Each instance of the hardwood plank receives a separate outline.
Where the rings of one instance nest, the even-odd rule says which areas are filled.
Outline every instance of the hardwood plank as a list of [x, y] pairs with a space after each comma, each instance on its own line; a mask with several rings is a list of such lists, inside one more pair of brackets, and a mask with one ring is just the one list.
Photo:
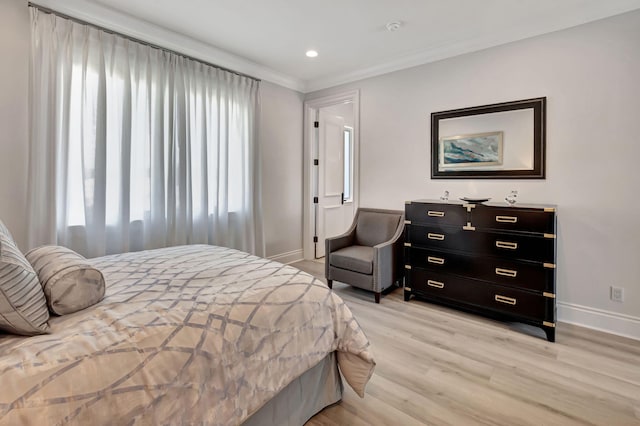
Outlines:
[[571, 348], [571, 350], [562, 349], [557, 360], [570, 364], [580, 365], [581, 367], [592, 371], [598, 374], [603, 374], [631, 384], [640, 386], [640, 367], [629, 369], [629, 362], [614, 358], [601, 353], [595, 353], [579, 348]]
[[479, 383], [467, 380], [459, 376], [456, 371], [437, 369], [430, 369], [428, 383], [446, 393], [449, 398], [459, 403], [472, 408], [481, 416], [492, 424], [501, 425], [541, 425], [545, 424], [564, 425], [577, 425], [582, 423], [567, 416], [562, 412], [551, 411], [540, 405], [528, 403], [519, 399], [517, 395], [510, 395], [503, 391], [492, 388], [483, 383]]
[[612, 413], [616, 413], [616, 418], [624, 424], [633, 424], [634, 416], [633, 410], [624, 401], [619, 399], [613, 394], [593, 388], [585, 388], [581, 383], [557, 377], [553, 378], [547, 378], [532, 377], [518, 371], [506, 370], [499, 370], [491, 377], [491, 386], [506, 390], [515, 395], [520, 395], [522, 399], [530, 403], [546, 407], [550, 410], [564, 413], [570, 417], [586, 423], [597, 424], [607, 424], [611, 417]]
[[[309, 425], [427, 424], [432, 425], [556, 425], [590, 424], [611, 426], [620, 425], [640, 425], [640, 342], [564, 323], [557, 324], [557, 343], [547, 342], [541, 329], [516, 323], [501, 322], [438, 305], [415, 300], [404, 302], [402, 289], [394, 289], [382, 297], [380, 304], [374, 304], [372, 293], [334, 281], [334, 292], [345, 300], [370, 340], [377, 363], [376, 370], [367, 388], [365, 398], [361, 400], [347, 385], [341, 402], [324, 410], [309, 421]], [[293, 264], [323, 280], [324, 264], [304, 261]]]
[[[543, 376], [550, 380], [557, 378], [574, 381], [584, 387], [588, 387], [594, 390], [603, 390], [613, 393], [620, 399], [629, 403], [634, 399], [626, 399], [630, 396], [637, 399], [640, 395], [640, 387], [615, 378], [586, 369], [578, 364], [570, 364], [555, 360], [551, 360], [533, 353], [529, 354], [518, 350], [512, 346], [500, 346], [480, 338], [467, 338], [459, 341], [456, 347], [457, 351], [475, 359], [487, 362], [497, 367], [502, 367], [525, 372], [532, 377], [538, 377]], [[634, 368], [631, 364], [628, 368]]]
[[378, 398], [374, 395], [368, 394], [365, 399], [361, 399], [350, 389], [345, 388], [345, 394], [340, 404], [355, 418], [362, 420], [369, 425], [389, 425], [391, 426], [404, 425], [408, 426], [425, 424], [421, 421], [417, 420], [403, 412], [396, 407], [389, 404], [383, 399]]
[[425, 422], [431, 425], [447, 425], [451, 424], [466, 425], [477, 425], [490, 424], [478, 417], [465, 406], [456, 406], [450, 401], [444, 400], [441, 395], [429, 395], [420, 389], [409, 389], [404, 383], [385, 378], [383, 375], [378, 374], [372, 379], [376, 381], [366, 392], [386, 401], [390, 404], [397, 407], [402, 411], [421, 422]]

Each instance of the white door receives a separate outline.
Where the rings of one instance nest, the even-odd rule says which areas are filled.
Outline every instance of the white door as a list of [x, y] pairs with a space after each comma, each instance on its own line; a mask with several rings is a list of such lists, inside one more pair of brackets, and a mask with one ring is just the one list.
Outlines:
[[350, 164], [345, 165], [345, 158], [349, 164], [352, 156], [349, 151], [345, 152], [345, 148], [352, 149], [352, 143], [345, 144], [345, 130], [344, 119], [328, 113], [320, 108], [319, 117], [318, 155], [319, 162], [318, 173], [318, 192], [317, 231], [318, 241], [316, 245], [316, 258], [325, 257], [325, 238], [336, 236], [345, 232], [352, 223], [353, 215], [353, 202], [344, 199], [345, 183], [351, 181], [351, 168]]

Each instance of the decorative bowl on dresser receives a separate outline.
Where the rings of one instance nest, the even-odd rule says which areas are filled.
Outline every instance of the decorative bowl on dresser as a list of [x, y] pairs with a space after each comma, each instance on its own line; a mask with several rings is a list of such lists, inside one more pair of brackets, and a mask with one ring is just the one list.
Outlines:
[[549, 341], [555, 341], [556, 310], [555, 272], [556, 268], [556, 207], [549, 205], [520, 204], [512, 206], [502, 203], [476, 203], [434, 200], [418, 200], [405, 203], [405, 277], [404, 298], [407, 302], [411, 296], [457, 307], [483, 314], [538, 326], [544, 330]]

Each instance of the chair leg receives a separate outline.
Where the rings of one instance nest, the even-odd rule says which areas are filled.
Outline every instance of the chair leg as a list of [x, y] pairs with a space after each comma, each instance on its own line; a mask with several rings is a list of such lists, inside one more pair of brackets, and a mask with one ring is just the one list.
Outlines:
[[381, 293], [379, 292], [375, 292], [374, 295], [375, 299], [375, 303], [379, 304], [380, 303]]
[[329, 280], [328, 278], [327, 282], [328, 288], [332, 289], [332, 281], [334, 280]]

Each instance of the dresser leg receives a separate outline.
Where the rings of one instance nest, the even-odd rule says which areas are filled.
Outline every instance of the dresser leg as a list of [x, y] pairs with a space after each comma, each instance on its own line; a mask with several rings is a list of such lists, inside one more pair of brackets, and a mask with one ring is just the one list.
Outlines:
[[379, 304], [380, 302], [381, 293], [380, 292], [376, 292], [375, 294], [374, 292], [375, 299], [375, 303]]
[[547, 340], [551, 342], [555, 342], [555, 327], [550, 327], [544, 326], [542, 327], [546, 334], [547, 338]]
[[404, 290], [404, 300], [405, 302], [410, 300], [411, 296], [411, 292], [406, 290]]
[[327, 282], [328, 288], [332, 289], [332, 280], [329, 280], [328, 278]]

